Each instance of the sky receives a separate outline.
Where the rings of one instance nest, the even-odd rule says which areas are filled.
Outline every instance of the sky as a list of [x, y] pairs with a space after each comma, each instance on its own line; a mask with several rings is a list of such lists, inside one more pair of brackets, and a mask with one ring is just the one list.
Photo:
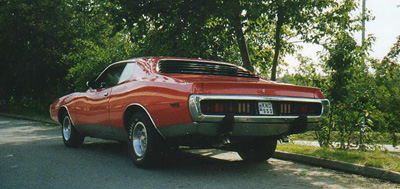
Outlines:
[[[366, 0], [366, 8], [371, 11], [371, 13], [376, 19], [366, 22], [366, 37], [369, 34], [375, 35], [376, 39], [372, 47], [372, 52], [370, 53], [370, 57], [376, 58], [380, 59], [385, 56], [395, 42], [397, 38], [400, 34], [400, 0]], [[303, 48], [299, 53], [305, 56], [312, 58], [314, 62], [318, 62], [317, 51], [321, 51], [322, 47], [318, 45], [308, 44], [302, 44]], [[284, 57], [285, 61], [289, 63], [289, 66], [282, 68], [287, 69], [289, 73], [294, 73], [299, 64], [298, 60], [295, 59], [296, 55], [291, 55]], [[354, 34], [360, 45], [361, 42], [361, 32]]]

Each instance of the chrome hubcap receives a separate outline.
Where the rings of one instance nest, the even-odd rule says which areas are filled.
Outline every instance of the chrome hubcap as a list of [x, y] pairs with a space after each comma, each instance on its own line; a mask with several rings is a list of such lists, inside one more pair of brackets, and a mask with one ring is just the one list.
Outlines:
[[135, 153], [138, 157], [143, 157], [146, 151], [147, 145], [147, 131], [143, 123], [141, 122], [137, 122], [134, 127], [133, 134], [132, 143], [133, 141], [133, 146]]
[[63, 121], [63, 136], [66, 141], [68, 141], [70, 139], [71, 131], [72, 124], [68, 116], [66, 116]]

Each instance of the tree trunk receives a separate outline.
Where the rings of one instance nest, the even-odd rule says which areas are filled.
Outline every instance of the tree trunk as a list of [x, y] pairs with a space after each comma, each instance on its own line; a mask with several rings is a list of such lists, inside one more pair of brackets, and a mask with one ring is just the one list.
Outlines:
[[[247, 46], [242, 28], [240, 16], [241, 12], [238, 6], [235, 11], [233, 13], [233, 18], [231, 21], [231, 23], [233, 27], [235, 32], [236, 38], [240, 51], [243, 63], [243, 67], [252, 72], [254, 72], [254, 69], [251, 63]], [[239, 6], [239, 5], [240, 4], [236, 5]]]
[[277, 69], [279, 55], [281, 47], [281, 32], [282, 26], [284, 22], [284, 11], [282, 5], [278, 5], [277, 17], [277, 22], [275, 36], [275, 44], [274, 55], [272, 71], [271, 75], [271, 79], [272, 81], [276, 81]]

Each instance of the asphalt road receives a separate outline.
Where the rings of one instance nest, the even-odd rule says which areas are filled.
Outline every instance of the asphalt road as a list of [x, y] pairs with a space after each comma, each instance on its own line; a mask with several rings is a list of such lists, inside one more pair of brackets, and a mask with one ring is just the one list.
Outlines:
[[247, 164], [241, 161], [236, 153], [216, 150], [198, 150], [187, 152], [178, 152], [171, 154], [161, 167], [151, 170], [137, 169], [130, 160], [125, 146], [113, 141], [86, 138], [83, 146], [79, 148], [68, 148], [63, 145], [59, 126], [47, 125], [36, 122], [0, 117], [0, 189], [16, 188], [160, 188], [291, 188], [400, 188], [400, 185], [350, 174], [273, 159], [261, 164]]

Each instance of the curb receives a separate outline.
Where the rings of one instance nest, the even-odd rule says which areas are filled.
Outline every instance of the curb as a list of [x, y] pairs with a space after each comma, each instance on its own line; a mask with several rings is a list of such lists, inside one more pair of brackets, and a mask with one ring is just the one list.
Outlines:
[[400, 183], [400, 173], [393, 171], [389, 171], [377, 168], [360, 165], [333, 160], [331, 160], [304, 155], [296, 154], [287, 152], [279, 151], [275, 151], [273, 157], [278, 159], [292, 161], [321, 167], [354, 174], [375, 178], [383, 180], [390, 181], [396, 183]]
[[37, 119], [25, 116], [10, 114], [4, 113], [0, 113], [0, 116], [4, 116], [12, 118], [19, 119], [34, 121], [45, 123], [51, 124], [54, 125], [58, 125], [58, 123], [52, 120]]

